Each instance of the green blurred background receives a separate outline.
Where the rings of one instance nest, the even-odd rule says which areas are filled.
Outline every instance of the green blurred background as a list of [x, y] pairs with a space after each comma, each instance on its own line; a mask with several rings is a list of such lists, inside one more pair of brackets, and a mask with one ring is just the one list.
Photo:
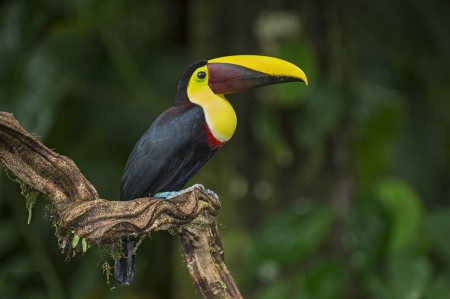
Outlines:
[[[450, 2], [442, 0], [361, 0], [262, 0], [192, 1], [174, 0], [72, 0], [2, 0], [0, 4], [0, 110], [12, 112], [25, 128], [52, 149], [73, 159], [82, 172], [96, 187], [102, 198], [117, 200], [123, 167], [135, 143], [157, 116], [173, 104], [179, 78], [188, 65], [197, 60], [236, 54], [260, 54], [283, 58], [300, 66], [308, 76], [310, 85], [286, 84], [228, 96], [238, 115], [238, 127], [235, 136], [189, 183], [201, 183], [219, 193], [223, 206], [217, 219], [221, 224], [227, 264], [245, 298], [277, 299], [288, 298], [309, 299], [358, 298], [401, 299], [450, 299], [450, 17]], [[39, 197], [29, 226], [24, 201], [18, 186], [0, 173], [0, 298], [199, 298], [179, 250], [178, 237], [164, 232], [153, 233], [138, 250], [134, 285], [110, 290], [98, 262], [100, 257], [96, 247], [67, 261], [60, 251], [50, 222], [43, 218], [46, 201]]]

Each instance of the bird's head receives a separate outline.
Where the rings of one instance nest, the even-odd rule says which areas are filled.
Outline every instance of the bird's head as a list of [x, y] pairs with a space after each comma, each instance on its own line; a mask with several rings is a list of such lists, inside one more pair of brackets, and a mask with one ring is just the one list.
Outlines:
[[215, 138], [222, 142], [227, 141], [233, 134], [236, 127], [236, 116], [233, 109], [223, 95], [228, 94], [235, 93], [258, 87], [275, 84], [298, 81], [308, 84], [307, 78], [305, 74], [300, 68], [289, 62], [276, 58], [264, 56], [246, 55], [236, 55], [207, 60], [198, 61], [190, 66], [181, 79], [179, 84], [177, 100], [176, 104], [186, 103], [187, 100], [202, 107], [205, 113], [206, 120]]
[[180, 81], [179, 92], [186, 92], [187, 95], [209, 88], [212, 93], [220, 95], [235, 93], [263, 86], [298, 81], [308, 84], [307, 78], [305, 74], [300, 68], [289, 62], [277, 58], [264, 56], [250, 55], [236, 55], [207, 60], [201, 60], [191, 65], [186, 71]]

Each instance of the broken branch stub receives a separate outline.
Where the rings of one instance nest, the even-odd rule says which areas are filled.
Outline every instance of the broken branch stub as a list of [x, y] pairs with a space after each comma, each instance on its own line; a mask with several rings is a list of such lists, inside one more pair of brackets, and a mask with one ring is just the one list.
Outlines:
[[[0, 160], [8, 172], [13, 175], [22, 186], [26, 185], [44, 194], [50, 201], [54, 208], [50, 214], [53, 221], [58, 223], [59, 227], [76, 232], [76, 238], [84, 238], [89, 244], [101, 246], [114, 243], [129, 236], [140, 236], [153, 231], [170, 229], [180, 232], [181, 245], [187, 261], [190, 273], [200, 292], [204, 298], [242, 298], [223, 260], [223, 251], [219, 234], [214, 217], [220, 208], [219, 200], [198, 189], [169, 199], [141, 198], [130, 201], [111, 201], [100, 199], [96, 189], [81, 173], [71, 159], [53, 152], [22, 128], [12, 114], [0, 111]], [[64, 249], [67, 239], [59, 245]], [[190, 269], [197, 269], [193, 273]]]

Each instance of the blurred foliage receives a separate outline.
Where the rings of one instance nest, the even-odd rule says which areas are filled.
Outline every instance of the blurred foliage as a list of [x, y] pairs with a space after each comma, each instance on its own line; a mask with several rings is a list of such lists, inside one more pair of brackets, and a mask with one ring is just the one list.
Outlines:
[[[292, 0], [264, 1], [256, 7], [252, 1], [233, 0], [218, 2], [176, 0], [170, 1], [80, 0], [63, 2], [52, 0], [8, 0], [0, 2], [0, 110], [12, 112], [25, 128], [51, 148], [72, 158], [104, 199], [118, 199], [122, 169], [134, 144], [158, 115], [172, 105], [180, 75], [192, 61], [234, 54], [262, 54], [283, 58], [300, 66], [308, 76], [310, 85], [286, 84], [229, 96], [240, 121], [234, 138], [192, 180], [216, 191], [222, 199], [223, 207], [218, 218], [221, 223], [227, 264], [246, 298], [276, 299], [281, 298], [316, 299], [350, 298], [399, 299], [450, 299], [450, 88], [448, 82], [450, 71], [449, 3], [441, 0], [352, 1]], [[26, 224], [28, 215], [19, 186], [8, 180], [2, 171], [0, 180], [0, 298], [197, 298], [175, 238], [164, 232], [155, 233], [139, 247], [134, 285], [109, 290], [98, 262], [101, 256], [95, 247], [67, 262], [59, 251], [51, 223], [42, 217], [46, 200], [38, 198], [30, 224]]]

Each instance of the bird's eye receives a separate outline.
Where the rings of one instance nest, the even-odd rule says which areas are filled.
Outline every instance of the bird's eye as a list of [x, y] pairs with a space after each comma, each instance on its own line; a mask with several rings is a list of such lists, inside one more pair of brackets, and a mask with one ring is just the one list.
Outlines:
[[206, 77], [206, 73], [202, 71], [201, 71], [197, 73], [197, 78], [201, 80], [205, 79]]

